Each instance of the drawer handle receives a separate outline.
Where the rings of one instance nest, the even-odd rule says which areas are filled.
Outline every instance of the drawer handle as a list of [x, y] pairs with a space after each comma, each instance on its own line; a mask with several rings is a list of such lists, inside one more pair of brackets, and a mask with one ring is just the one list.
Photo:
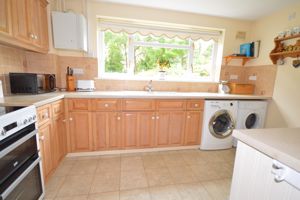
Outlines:
[[107, 104], [103, 105], [106, 107], [109, 107], [109, 105]]
[[199, 105], [197, 104], [193, 105], [196, 107], [199, 107]]
[[152, 116], [152, 120], [156, 119], [155, 118], [155, 116]]
[[187, 116], [188, 119], [192, 118], [190, 117], [192, 116]]
[[73, 118], [69, 118], [69, 121], [73, 121]]
[[39, 139], [40, 141], [44, 141], [45, 137], [44, 136], [40, 136]]
[[156, 118], [158, 121], [159, 117], [159, 116], [157, 116]]
[[42, 115], [42, 119], [44, 119], [48, 118], [48, 113], [44, 113], [46, 114]]
[[117, 117], [117, 120], [121, 120], [121, 117]]
[[66, 123], [66, 119], [63, 119], [62, 122]]

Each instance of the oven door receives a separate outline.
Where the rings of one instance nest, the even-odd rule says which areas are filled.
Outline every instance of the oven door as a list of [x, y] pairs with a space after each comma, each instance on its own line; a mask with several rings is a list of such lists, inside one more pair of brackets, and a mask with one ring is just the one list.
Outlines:
[[25, 163], [22, 167], [7, 180], [6, 180], [4, 184], [1, 185], [0, 190], [1, 194], [0, 195], [0, 199], [3, 200], [38, 200], [43, 198], [43, 191], [44, 191], [42, 182], [40, 162], [40, 158], [38, 157], [35, 159], [31, 159]]

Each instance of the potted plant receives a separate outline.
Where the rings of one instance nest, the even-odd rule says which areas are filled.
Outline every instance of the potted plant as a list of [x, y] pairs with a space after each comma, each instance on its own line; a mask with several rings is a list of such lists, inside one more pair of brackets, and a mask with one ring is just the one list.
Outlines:
[[162, 79], [162, 81], [165, 77], [166, 73], [166, 69], [170, 67], [170, 62], [168, 58], [163, 54], [161, 54], [158, 58], [157, 62], [159, 66], [160, 79]]

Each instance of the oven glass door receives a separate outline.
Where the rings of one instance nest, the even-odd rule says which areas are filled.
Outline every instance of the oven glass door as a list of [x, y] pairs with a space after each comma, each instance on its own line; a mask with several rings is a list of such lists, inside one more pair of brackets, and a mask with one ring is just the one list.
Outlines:
[[12, 135], [4, 140], [0, 141], [0, 185], [22, 166], [24, 163], [34, 156], [38, 154], [36, 134], [35, 125], [33, 124], [29, 126]]
[[[19, 169], [10, 179], [6, 181], [3, 185], [5, 188], [1, 188], [1, 195], [0, 199], [3, 200], [36, 200], [40, 199], [43, 194], [43, 187], [40, 169], [40, 159], [38, 158], [34, 160], [30, 160]], [[9, 180], [13, 178], [13, 181]]]

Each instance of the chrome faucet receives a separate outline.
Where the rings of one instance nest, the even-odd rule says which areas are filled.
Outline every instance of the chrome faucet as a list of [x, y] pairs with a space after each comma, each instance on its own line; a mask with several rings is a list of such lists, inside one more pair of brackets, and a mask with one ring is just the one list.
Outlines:
[[147, 92], [152, 92], [154, 88], [153, 88], [152, 84], [152, 80], [151, 79], [145, 87], [145, 90], [149, 91]]

